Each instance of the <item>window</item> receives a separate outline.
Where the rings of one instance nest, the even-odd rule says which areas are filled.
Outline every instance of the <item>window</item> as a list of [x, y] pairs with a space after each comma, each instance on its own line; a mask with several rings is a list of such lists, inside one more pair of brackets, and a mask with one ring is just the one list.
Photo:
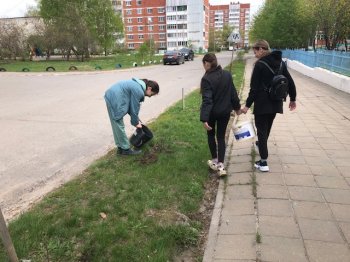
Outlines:
[[140, 23], [142, 23], [142, 18], [137, 18], [137, 22]]
[[158, 27], [159, 31], [165, 31], [165, 25], [159, 25]]
[[169, 21], [176, 20], [176, 15], [170, 15], [168, 16], [167, 17], [168, 22]]
[[125, 5], [127, 6], [131, 6], [131, 1], [125, 1]]
[[165, 8], [161, 7], [163, 8], [158, 8], [158, 13], [165, 13]]
[[143, 31], [143, 26], [138, 26], [138, 31]]
[[162, 17], [158, 17], [158, 21], [160, 22], [164, 22], [165, 21], [165, 17], [163, 15]]
[[159, 33], [159, 39], [165, 39], [165, 34], [161, 33], [160, 35]]
[[140, 8], [137, 9], [137, 14], [142, 14], [142, 9]]
[[176, 24], [168, 24], [167, 27], [167, 29], [176, 29], [176, 27], [177, 29]]
[[153, 10], [152, 8], [147, 8], [147, 12], [148, 14], [152, 14]]
[[128, 26], [127, 29], [128, 32], [132, 32], [133, 28], [132, 26]]
[[181, 6], [177, 6], [177, 11], [186, 11], [187, 10], [187, 6], [185, 5]]
[[138, 39], [144, 39], [144, 35], [138, 35]]
[[134, 44], [133, 43], [129, 43], [128, 46], [129, 49], [134, 49]]
[[137, 0], [136, 3], [138, 6], [142, 5], [142, 1], [141, 0]]
[[132, 23], [132, 18], [128, 18], [127, 21], [127, 23]]
[[176, 10], [176, 6], [167, 6], [167, 12], [175, 12]]
[[133, 39], [133, 35], [129, 35], [127, 36], [128, 40], [132, 40]]
[[148, 26], [148, 29], [149, 31], [153, 31], [153, 24], [152, 26]]
[[132, 10], [128, 9], [125, 10], [126, 14], [127, 15], [131, 15], [132, 14]]
[[178, 41], [178, 46], [187, 46], [187, 41]]

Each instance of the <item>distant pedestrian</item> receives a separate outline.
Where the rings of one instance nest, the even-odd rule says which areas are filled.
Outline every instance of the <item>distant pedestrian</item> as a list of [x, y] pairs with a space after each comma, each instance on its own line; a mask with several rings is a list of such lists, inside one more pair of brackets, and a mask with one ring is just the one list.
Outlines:
[[218, 171], [219, 176], [223, 176], [228, 175], [224, 166], [225, 148], [226, 150], [225, 137], [226, 130], [232, 110], [234, 110], [240, 115], [240, 101], [238, 97], [236, 89], [234, 85], [231, 73], [222, 69], [217, 60], [215, 54], [207, 53], [202, 60], [205, 73], [201, 80], [201, 88], [202, 102], [200, 114], [200, 120], [207, 131], [208, 144], [212, 159], [207, 161], [209, 167], [213, 170]]
[[106, 92], [104, 97], [106, 102], [109, 116], [111, 122], [114, 139], [117, 149], [117, 154], [124, 155], [135, 155], [142, 152], [139, 150], [135, 150], [130, 148], [129, 140], [125, 132], [125, 127], [123, 117], [127, 114], [129, 114], [131, 118], [131, 124], [137, 128], [143, 128], [138, 116], [140, 108], [140, 103], [144, 101], [145, 96], [150, 97], [159, 93], [159, 86], [157, 82], [150, 80], [133, 78], [131, 79], [118, 82], [111, 86]]
[[269, 86], [274, 75], [264, 63], [258, 62], [260, 60], [266, 62], [276, 73], [279, 69], [282, 62], [282, 74], [288, 79], [289, 95], [290, 99], [289, 106], [290, 110], [294, 110], [296, 107], [296, 88], [293, 80], [287, 69], [286, 65], [282, 60], [282, 51], [271, 51], [268, 42], [264, 40], [259, 40], [254, 44], [253, 48], [255, 55], [258, 60], [254, 66], [251, 78], [249, 94], [242, 112], [245, 114], [254, 102], [254, 108], [253, 112], [257, 131], [258, 140], [256, 144], [258, 147], [261, 159], [255, 163], [255, 167], [261, 171], [268, 172], [269, 168], [267, 161], [268, 157], [268, 150], [267, 143], [276, 113], [283, 113], [283, 100], [276, 101], [271, 99], [267, 91], [266, 87]]

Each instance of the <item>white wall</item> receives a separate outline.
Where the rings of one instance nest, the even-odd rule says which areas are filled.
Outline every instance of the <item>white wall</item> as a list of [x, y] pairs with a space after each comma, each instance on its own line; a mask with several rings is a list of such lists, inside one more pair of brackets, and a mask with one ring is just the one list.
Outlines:
[[350, 93], [350, 77], [345, 76], [322, 68], [317, 67], [313, 68], [306, 66], [298, 61], [292, 60], [287, 59], [287, 66], [292, 69], [312, 78], [329, 85], [339, 90], [343, 91], [347, 93]]

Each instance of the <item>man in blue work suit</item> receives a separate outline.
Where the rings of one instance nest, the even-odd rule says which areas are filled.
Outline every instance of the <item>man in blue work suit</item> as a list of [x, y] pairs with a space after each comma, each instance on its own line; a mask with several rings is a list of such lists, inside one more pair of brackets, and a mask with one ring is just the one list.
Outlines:
[[129, 114], [131, 118], [131, 124], [137, 128], [142, 128], [142, 126], [138, 116], [140, 108], [140, 103], [144, 101], [145, 96], [150, 97], [159, 93], [159, 86], [157, 82], [150, 80], [133, 78], [130, 80], [126, 80], [120, 81], [111, 86], [105, 93], [105, 99], [109, 116], [111, 122], [115, 143], [117, 147], [117, 154], [124, 155], [135, 155], [142, 152], [139, 150], [131, 149], [130, 146], [129, 140], [125, 132], [125, 127], [123, 117], [127, 114]]

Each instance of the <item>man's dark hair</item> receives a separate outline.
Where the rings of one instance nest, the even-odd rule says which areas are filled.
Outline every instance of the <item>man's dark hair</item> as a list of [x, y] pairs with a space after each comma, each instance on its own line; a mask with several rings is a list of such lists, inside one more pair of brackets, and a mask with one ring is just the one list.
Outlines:
[[159, 86], [157, 82], [152, 80], [144, 79], [141, 80], [144, 81], [146, 85], [146, 90], [147, 88], [147, 87], [151, 87], [151, 91], [156, 94], [160, 93], [159, 92]]

